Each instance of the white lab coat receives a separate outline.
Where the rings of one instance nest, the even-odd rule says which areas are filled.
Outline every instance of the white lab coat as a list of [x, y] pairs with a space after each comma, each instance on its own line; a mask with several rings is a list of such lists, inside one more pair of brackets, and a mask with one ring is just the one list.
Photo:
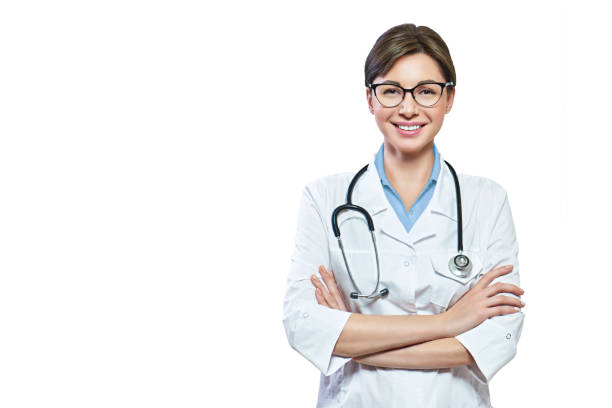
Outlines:
[[[502, 265], [513, 265], [513, 271], [495, 280], [519, 285], [518, 245], [507, 195], [502, 187], [490, 179], [459, 173], [463, 214], [463, 247], [473, 263], [472, 273], [466, 278], [457, 278], [448, 269], [449, 258], [457, 253], [457, 221], [455, 192], [452, 174], [440, 156], [441, 171], [432, 199], [411, 230], [407, 232], [387, 200], [374, 164], [375, 154], [367, 170], [358, 181], [353, 192], [353, 203], [364, 207], [373, 219], [380, 259], [381, 275], [380, 288], [389, 288], [389, 295], [377, 300], [353, 300], [348, 296], [354, 289], [349, 279], [331, 224], [331, 213], [339, 204], [345, 204], [347, 188], [356, 171], [324, 177], [308, 184], [304, 189], [300, 205], [294, 251], [288, 276], [283, 313], [283, 321], [289, 344], [321, 371], [317, 407], [422, 407], [490, 407], [488, 384], [495, 374], [515, 356], [524, 318], [523, 312], [489, 318], [476, 327], [456, 337], [474, 357], [476, 365], [439, 369], [418, 370], [383, 368], [359, 364], [350, 358], [332, 355], [333, 349], [350, 313], [397, 315], [430, 315], [445, 312], [488, 271]], [[376, 269], [371, 238], [364, 218], [357, 211], [341, 212], [338, 222], [351, 271], [362, 293], [371, 293], [376, 283]], [[318, 275], [319, 264], [332, 269], [345, 303], [351, 312], [340, 311], [317, 304], [310, 274]]]

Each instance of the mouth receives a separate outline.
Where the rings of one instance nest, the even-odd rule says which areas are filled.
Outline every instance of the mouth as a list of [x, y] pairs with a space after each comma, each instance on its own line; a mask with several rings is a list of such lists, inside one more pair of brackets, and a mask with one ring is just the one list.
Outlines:
[[422, 129], [427, 124], [423, 123], [414, 122], [410, 123], [411, 122], [405, 123], [392, 123], [396, 128], [399, 135], [406, 137], [413, 137], [419, 134]]
[[425, 124], [424, 123], [416, 124], [412, 124], [408, 125], [400, 124], [393, 123], [394, 126], [404, 131], [415, 131], [425, 126]]

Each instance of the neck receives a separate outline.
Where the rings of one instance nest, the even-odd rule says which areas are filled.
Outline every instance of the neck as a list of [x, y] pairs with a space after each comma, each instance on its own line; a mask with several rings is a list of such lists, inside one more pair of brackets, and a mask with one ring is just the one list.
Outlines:
[[427, 183], [432, 172], [434, 161], [433, 142], [425, 146], [424, 150], [411, 154], [407, 154], [398, 150], [386, 143], [384, 145], [384, 165], [386, 177], [396, 190], [400, 190], [416, 188], [419, 189]]

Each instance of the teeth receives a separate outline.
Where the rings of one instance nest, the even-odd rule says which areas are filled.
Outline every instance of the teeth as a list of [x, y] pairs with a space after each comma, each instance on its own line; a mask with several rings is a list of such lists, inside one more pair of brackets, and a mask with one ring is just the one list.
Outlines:
[[399, 128], [403, 130], [407, 130], [410, 131], [415, 130], [421, 127], [420, 125], [408, 126], [398, 125]]

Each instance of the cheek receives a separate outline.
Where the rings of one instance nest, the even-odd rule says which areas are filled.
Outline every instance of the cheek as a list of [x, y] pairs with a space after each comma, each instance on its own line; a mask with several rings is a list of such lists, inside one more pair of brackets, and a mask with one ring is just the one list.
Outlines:
[[390, 113], [386, 111], [379, 109], [375, 109], [374, 112], [375, 118], [377, 123], [379, 127], [385, 127], [389, 124], [388, 122], [390, 117]]
[[389, 128], [388, 116], [379, 113], [375, 113], [376, 122], [379, 129], [384, 133], [388, 132]]
[[442, 124], [444, 119], [445, 114], [443, 106], [439, 109], [435, 109], [437, 110], [433, 112], [432, 113], [430, 117], [433, 125], [437, 128], [441, 127]]

